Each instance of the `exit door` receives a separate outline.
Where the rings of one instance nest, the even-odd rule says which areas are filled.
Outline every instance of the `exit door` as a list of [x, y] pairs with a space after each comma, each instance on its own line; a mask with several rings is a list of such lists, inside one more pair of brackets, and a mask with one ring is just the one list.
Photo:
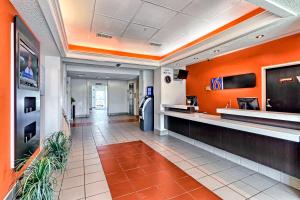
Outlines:
[[269, 69], [266, 70], [266, 111], [288, 112], [295, 113], [300, 113], [300, 65], [293, 65], [293, 66], [277, 68]]

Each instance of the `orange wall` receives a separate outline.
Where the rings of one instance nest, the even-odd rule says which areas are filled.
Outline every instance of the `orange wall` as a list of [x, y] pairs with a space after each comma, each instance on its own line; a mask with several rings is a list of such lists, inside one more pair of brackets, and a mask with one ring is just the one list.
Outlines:
[[[10, 96], [10, 50], [11, 52], [10, 45], [11, 23], [13, 22], [13, 18], [17, 13], [17, 12], [9, 1], [10, 0], [0, 0], [0, 56], [1, 54], [0, 63], [1, 72], [0, 75], [0, 115], [1, 113], [0, 122], [0, 199], [4, 199], [4, 198], [16, 181], [16, 180], [20, 174], [24, 169], [21, 170], [20, 173], [15, 173], [10, 167], [10, 101], [11, 103]], [[38, 154], [39, 150], [38, 149], [32, 158]], [[22, 168], [26, 168], [27, 164]]]
[[[236, 97], [258, 97], [261, 102], [261, 67], [266, 66], [284, 63], [296, 61], [300, 61], [300, 33], [292, 36], [287, 37], [243, 50], [219, 57], [212, 60], [199, 63], [188, 66], [187, 69], [189, 73], [186, 86], [187, 91], [187, 95], [197, 95], [199, 103], [199, 108], [201, 112], [207, 112], [211, 114], [216, 114], [216, 108], [221, 108], [226, 106], [227, 103], [231, 98], [233, 107], [237, 108]], [[245, 73], [255, 73], [257, 77], [257, 85], [255, 88], [235, 89], [230, 89], [219, 91], [205, 91], [206, 86], [210, 85], [210, 79], [214, 77], [242, 74]]]
[[0, 132], [1, 136], [0, 141], [0, 150], [1, 148], [0, 157], [0, 199], [3, 199], [6, 194], [9, 190], [11, 185], [14, 183], [15, 175], [10, 168], [10, 29], [13, 18], [17, 13], [14, 8], [8, 0], [0, 0], [0, 28], [1, 32], [0, 43], [1, 54], [0, 65], [1, 70], [0, 87], [0, 99], [1, 119]]

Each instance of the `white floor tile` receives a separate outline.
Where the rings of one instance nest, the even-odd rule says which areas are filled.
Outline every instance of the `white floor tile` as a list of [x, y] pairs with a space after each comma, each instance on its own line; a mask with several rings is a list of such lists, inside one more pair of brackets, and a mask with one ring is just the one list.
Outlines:
[[277, 183], [279, 183], [278, 182], [272, 179], [260, 174], [254, 174], [250, 176], [243, 179], [242, 181], [249, 185], [250, 185], [260, 191], [266, 190], [267, 189], [271, 187]]
[[215, 190], [220, 188], [224, 186], [225, 185], [221, 183], [215, 179], [209, 176], [205, 176], [207, 177], [200, 178], [196, 180], [198, 181], [203, 185], [209, 189], [211, 190]]
[[92, 173], [88, 174], [85, 175], [85, 184], [93, 183], [96, 182], [106, 180], [104, 173], [99, 171], [99, 172]]
[[84, 184], [84, 176], [82, 175], [83, 176], [78, 176], [70, 178], [67, 178], [63, 179], [62, 185], [62, 189], [66, 189], [76, 187], [85, 185]]
[[241, 181], [237, 181], [239, 182], [235, 182], [227, 186], [229, 187], [233, 190], [237, 192], [247, 198], [249, 198], [259, 193], [259, 190], [258, 190], [247, 184]]
[[197, 168], [195, 167], [190, 169], [189, 169], [185, 171], [187, 173], [192, 177], [195, 179], [197, 179], [207, 176], [207, 174], [206, 174]]
[[277, 200], [299, 200], [300, 198], [300, 191], [298, 190], [292, 189], [282, 184], [278, 184], [270, 188], [263, 192], [266, 194]]
[[88, 197], [87, 196], [86, 200], [111, 200], [112, 198], [109, 192], [107, 192], [105, 193], [99, 194], [94, 196]]
[[186, 170], [190, 169], [194, 167], [193, 165], [186, 161], [182, 160], [183, 161], [175, 162], [175, 165], [182, 169], [182, 170]]
[[77, 176], [84, 175], [84, 168], [82, 167], [78, 168], [72, 169], [69, 170], [66, 170], [64, 174], [64, 178], [69, 178]]
[[214, 191], [216, 194], [224, 200], [245, 200], [246, 198], [238, 193], [230, 189], [231, 188], [224, 186], [226, 187], [223, 187]]
[[79, 186], [81, 187], [70, 188], [72, 189], [61, 190], [59, 198], [61, 200], [76, 200], [81, 199], [85, 197], [84, 190], [84, 186]]
[[88, 197], [92, 196], [106, 192], [110, 191], [109, 190], [108, 186], [106, 181], [99, 181], [101, 182], [97, 182], [85, 185], [86, 195], [86, 197]]

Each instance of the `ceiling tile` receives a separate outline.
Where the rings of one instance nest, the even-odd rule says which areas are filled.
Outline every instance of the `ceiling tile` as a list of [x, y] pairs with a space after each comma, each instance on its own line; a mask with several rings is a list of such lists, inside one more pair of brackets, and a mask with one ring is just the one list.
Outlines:
[[93, 28], [94, 32], [99, 33], [103, 33], [110, 34], [113, 36], [120, 36], [128, 25], [128, 22], [123, 21], [107, 17], [99, 15], [95, 15], [93, 23]]
[[123, 37], [126, 38], [140, 40], [149, 40], [158, 29], [147, 27], [141, 25], [135, 24], [130, 24]]
[[72, 27], [76, 29], [90, 29], [91, 21], [92, 21], [94, 4], [95, 0], [86, 0], [83, 4], [81, 0], [60, 0], [60, 7], [62, 12], [62, 16], [65, 24], [66, 26], [70, 26], [69, 29]]
[[165, 7], [178, 11], [180, 11], [184, 8], [190, 3], [194, 0], [146, 0], [146, 2], [148, 2], [159, 5]]
[[208, 17], [223, 17], [219, 14], [221, 13], [228, 9], [229, 9], [236, 4], [240, 2], [240, 0], [195, 0], [190, 4], [184, 9], [183, 8], [183, 13], [193, 16], [198, 17], [200, 17], [204, 19]]
[[142, 2], [139, 0], [96, 0], [96, 2], [95, 13], [119, 19], [129, 21], [131, 20], [139, 8]]
[[144, 3], [139, 11], [135, 17], [133, 21], [135, 23], [156, 28], [160, 28], [165, 24], [173, 17], [176, 15], [176, 12], [162, 7], [147, 3]]
[[[171, 41], [178, 40], [178, 38], [186, 37], [190, 35], [191, 34], [202, 34], [202, 32], [200, 32], [199, 33], [199, 29], [203, 29], [207, 28], [205, 22], [197, 18], [188, 15], [182, 14], [180, 13], [174, 17], [156, 34], [155, 34], [151, 40], [153, 42], [158, 42], [163, 44]], [[198, 32], [194, 32], [197, 28]], [[193, 29], [193, 31], [190, 30]]]

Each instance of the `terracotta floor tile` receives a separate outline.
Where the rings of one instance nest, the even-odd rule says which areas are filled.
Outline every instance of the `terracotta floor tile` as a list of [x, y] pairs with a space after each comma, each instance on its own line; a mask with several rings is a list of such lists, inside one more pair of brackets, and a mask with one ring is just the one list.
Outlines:
[[200, 187], [202, 188], [199, 188], [195, 190], [189, 192], [194, 199], [199, 200], [223, 200], [211, 191], [208, 189], [204, 187]]
[[152, 187], [148, 188], [144, 190], [142, 190], [137, 192], [137, 196], [139, 200], [164, 200], [164, 199], [162, 195], [158, 189], [157, 187]]
[[180, 195], [184, 193], [185, 193], [184, 189], [183, 189], [175, 182], [170, 182], [170, 183], [159, 185], [158, 186], [158, 190], [159, 188], [160, 192], [164, 198], [169, 199], [167, 198], [172, 198]]
[[192, 196], [190, 194], [186, 193], [184, 194], [183, 194], [174, 198], [170, 199], [171, 200], [194, 200]]
[[171, 162], [142, 142], [140, 141], [125, 143], [115, 144], [98, 147], [98, 152], [112, 196], [113, 200], [168, 200], [173, 198], [173, 200], [192, 200], [192, 198], [202, 200], [219, 200], [220, 198], [200, 184], [186, 173]]
[[131, 193], [133, 194], [130, 194], [123, 196], [115, 198], [111, 198], [114, 200], [139, 200], [136, 194], [135, 193]]
[[136, 191], [148, 188], [149, 187], [153, 186], [158, 184], [154, 178], [150, 176], [144, 176], [142, 177], [141, 177], [130, 179], [130, 183], [132, 184], [134, 190]]
[[196, 189], [200, 187], [203, 187], [199, 182], [192, 178], [188, 176], [177, 180], [176, 182], [187, 191], [190, 191]]
[[129, 181], [128, 177], [127, 176], [124, 172], [118, 172], [116, 173], [110, 174], [106, 176], [106, 178], [108, 182], [109, 186], [110, 185], [118, 184], [124, 182]]
[[127, 181], [128, 182], [118, 183], [120, 184], [110, 185], [109, 183], [109, 187], [112, 197], [115, 198], [125, 195], [129, 194], [133, 192], [133, 189], [130, 183]]
[[133, 169], [124, 171], [125, 175], [126, 174], [129, 179], [132, 179], [144, 176], [146, 175], [143, 169], [139, 168], [135, 168], [137, 169]]

